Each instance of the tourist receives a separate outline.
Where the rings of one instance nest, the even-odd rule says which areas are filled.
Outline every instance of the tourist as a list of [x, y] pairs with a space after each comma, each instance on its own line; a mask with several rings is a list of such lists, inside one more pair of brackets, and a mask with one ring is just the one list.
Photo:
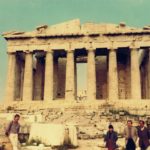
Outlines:
[[20, 127], [19, 121], [20, 117], [21, 116], [17, 114], [13, 117], [15, 118], [9, 123], [8, 127], [7, 127], [5, 132], [6, 136], [8, 136], [12, 145], [13, 149], [14, 150], [19, 150], [19, 146], [18, 135]]
[[137, 138], [138, 134], [137, 136], [137, 131], [136, 127], [134, 127], [132, 126], [132, 122], [133, 121], [129, 120], [127, 122], [127, 128], [126, 126], [124, 130], [125, 142], [126, 146], [126, 150], [135, 150], [136, 148], [136, 144]]
[[139, 142], [139, 146], [141, 149], [142, 150], [146, 150], [150, 144], [149, 141], [150, 136], [149, 133], [148, 129], [144, 126], [145, 122], [142, 120], [140, 120], [139, 123], [138, 132]]
[[118, 138], [117, 134], [114, 130], [112, 125], [109, 125], [108, 127], [108, 131], [105, 137], [104, 136], [104, 140], [106, 143], [106, 148], [108, 148], [108, 150], [115, 150], [117, 147], [116, 140], [117, 142]]
[[148, 117], [146, 121], [146, 123], [149, 134], [150, 136], [150, 117]]

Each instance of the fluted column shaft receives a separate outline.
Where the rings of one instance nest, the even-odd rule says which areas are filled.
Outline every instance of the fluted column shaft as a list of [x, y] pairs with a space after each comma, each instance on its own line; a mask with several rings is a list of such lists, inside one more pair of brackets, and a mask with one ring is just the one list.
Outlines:
[[71, 51], [67, 51], [67, 56], [66, 71], [66, 82], [65, 95], [65, 99], [68, 100], [74, 100], [75, 98], [75, 71], [74, 64], [75, 66], [74, 57], [74, 51], [70, 50]]
[[138, 49], [134, 48], [131, 48], [131, 98], [134, 99], [141, 99], [141, 86], [140, 75], [139, 64], [138, 53]]
[[46, 60], [45, 65], [45, 76], [44, 91], [44, 100], [47, 101], [53, 100], [53, 83], [54, 85], [53, 80], [53, 76], [54, 78], [53, 71], [53, 53], [54, 52], [50, 51], [46, 53], [46, 57], [45, 62]]
[[32, 53], [26, 53], [25, 60], [25, 66], [24, 75], [23, 90], [23, 101], [25, 102], [32, 101], [33, 97], [33, 57]]
[[14, 101], [15, 97], [15, 75], [16, 61], [16, 57], [15, 53], [9, 53], [8, 56], [8, 68], [7, 77], [6, 90], [6, 94], [5, 98], [6, 102], [9, 102], [7, 103]]
[[148, 76], [147, 74], [148, 78], [147, 76], [148, 80], [148, 99], [150, 99], [150, 66], [149, 68], [150, 64], [150, 49], [148, 49], [148, 68], [147, 72], [148, 70]]
[[109, 54], [108, 65], [109, 63], [108, 67], [109, 71], [108, 69], [108, 96], [109, 100], [110, 100], [114, 101], [118, 99], [118, 76], [117, 65], [117, 61], [116, 50], [112, 49], [109, 50]]
[[96, 76], [95, 61], [95, 51], [93, 50], [88, 50], [88, 54], [87, 67], [88, 67], [87, 70], [87, 99], [90, 100], [95, 100], [96, 98]]

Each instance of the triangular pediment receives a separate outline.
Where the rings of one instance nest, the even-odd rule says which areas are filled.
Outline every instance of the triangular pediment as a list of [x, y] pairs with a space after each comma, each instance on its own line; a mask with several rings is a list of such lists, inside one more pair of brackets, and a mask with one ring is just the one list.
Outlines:
[[143, 28], [135, 28], [127, 26], [126, 25], [125, 23], [114, 24], [104, 23], [87, 23], [81, 24], [79, 19], [76, 19], [53, 25], [50, 26], [46, 25], [42, 25], [37, 27], [36, 30], [29, 32], [15, 32], [17, 31], [6, 32], [2, 35], [5, 37], [23, 37], [46, 36], [61, 36], [82, 35], [103, 34], [116, 34], [133, 33], [137, 33], [150, 32], [150, 26], [147, 26]]

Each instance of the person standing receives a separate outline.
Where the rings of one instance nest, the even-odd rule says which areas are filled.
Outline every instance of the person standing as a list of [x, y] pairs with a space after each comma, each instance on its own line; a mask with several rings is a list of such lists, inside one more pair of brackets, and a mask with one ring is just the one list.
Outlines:
[[20, 126], [19, 122], [20, 116], [21, 115], [17, 114], [13, 117], [15, 118], [9, 123], [8, 127], [7, 127], [5, 132], [6, 136], [8, 136], [12, 145], [13, 149], [14, 150], [19, 150], [19, 144], [18, 137]]
[[148, 129], [144, 126], [145, 122], [142, 120], [140, 120], [139, 123], [138, 132], [139, 142], [139, 146], [141, 149], [142, 150], [146, 150], [150, 144], [149, 141], [150, 137]]
[[136, 144], [138, 133], [137, 134], [137, 129], [136, 128], [132, 126], [132, 120], [128, 120], [127, 123], [127, 125], [124, 130], [124, 134], [126, 147], [126, 150], [135, 150], [136, 148]]
[[146, 123], [149, 134], [150, 136], [150, 117], [148, 117], [146, 121]]
[[106, 142], [106, 148], [108, 148], [108, 150], [115, 150], [117, 147], [116, 140], [117, 142], [118, 138], [117, 134], [114, 130], [113, 126], [111, 125], [109, 125], [107, 134], [106, 135], [104, 138], [104, 142]]

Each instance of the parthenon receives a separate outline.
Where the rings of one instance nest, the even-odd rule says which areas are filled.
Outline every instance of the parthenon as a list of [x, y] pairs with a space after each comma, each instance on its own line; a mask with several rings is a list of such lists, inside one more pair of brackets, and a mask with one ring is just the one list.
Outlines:
[[130, 99], [135, 100], [150, 99], [150, 31], [150, 27], [146, 26], [142, 28], [138, 28], [128, 27], [125, 23], [115, 24], [102, 24], [90, 23], [80, 24], [80, 20], [76, 19], [70, 21], [50, 26], [44, 25], [37, 27], [35, 31], [29, 32], [19, 32], [15, 31], [3, 33], [3, 37], [7, 40], [8, 70], [6, 89], [6, 95], [5, 99], [7, 102], [20, 101], [26, 102], [37, 101], [42, 101], [51, 102], [55, 100], [75, 101], [77, 98], [77, 71], [76, 67], [77, 63], [87, 63], [87, 96], [86, 101], [105, 100], [109, 101], [126, 100]]

